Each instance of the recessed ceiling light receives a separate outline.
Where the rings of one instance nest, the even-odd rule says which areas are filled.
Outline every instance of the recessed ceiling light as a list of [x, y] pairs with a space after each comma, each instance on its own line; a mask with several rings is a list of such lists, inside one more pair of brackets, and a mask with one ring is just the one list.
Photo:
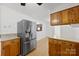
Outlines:
[[26, 6], [26, 3], [21, 3], [21, 6]]
[[[20, 2], [21, 6], [26, 6], [26, 3], [21, 3]], [[40, 6], [44, 3], [35, 3]]]
[[39, 6], [43, 4], [44, 3], [37, 3]]

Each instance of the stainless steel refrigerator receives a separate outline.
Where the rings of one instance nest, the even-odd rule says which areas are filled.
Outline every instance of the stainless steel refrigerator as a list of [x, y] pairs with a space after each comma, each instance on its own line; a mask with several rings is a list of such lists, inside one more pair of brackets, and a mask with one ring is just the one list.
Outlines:
[[23, 21], [18, 22], [17, 27], [18, 36], [20, 37], [20, 51], [21, 53], [19, 54], [24, 55], [25, 55], [31, 51], [36, 48], [36, 23], [35, 23], [31, 21], [25, 20], [21, 20]]

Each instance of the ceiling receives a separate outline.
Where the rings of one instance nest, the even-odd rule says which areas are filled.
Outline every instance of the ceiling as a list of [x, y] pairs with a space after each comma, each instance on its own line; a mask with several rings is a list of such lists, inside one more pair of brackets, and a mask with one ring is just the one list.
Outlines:
[[13, 9], [17, 11], [27, 15], [35, 19], [41, 20], [48, 21], [49, 17], [49, 14], [54, 12], [62, 10], [73, 6], [79, 5], [79, 3], [44, 3], [40, 6], [35, 3], [26, 3], [26, 6], [21, 6], [20, 3], [4, 3], [0, 4], [3, 5]]

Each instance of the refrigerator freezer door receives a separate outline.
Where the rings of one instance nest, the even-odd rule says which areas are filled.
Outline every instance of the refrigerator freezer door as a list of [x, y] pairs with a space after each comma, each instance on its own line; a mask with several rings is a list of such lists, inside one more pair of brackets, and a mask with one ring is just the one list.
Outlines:
[[35, 48], [36, 48], [36, 40], [31, 40], [30, 42], [30, 46], [31, 50]]
[[21, 55], [26, 55], [30, 50], [30, 42], [28, 41], [29, 42], [24, 42], [22, 48]]
[[36, 23], [32, 22], [31, 31], [31, 39], [36, 39]]

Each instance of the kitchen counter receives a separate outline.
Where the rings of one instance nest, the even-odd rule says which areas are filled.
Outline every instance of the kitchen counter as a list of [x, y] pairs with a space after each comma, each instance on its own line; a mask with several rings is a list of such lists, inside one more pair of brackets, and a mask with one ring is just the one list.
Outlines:
[[12, 40], [16, 38], [21, 38], [19, 37], [13, 37], [9, 38], [0, 38], [0, 41], [3, 41]]
[[0, 41], [13, 40], [11, 39], [19, 38], [18, 36], [17, 38], [17, 33], [8, 33], [6, 34], [1, 34]]
[[70, 39], [66, 38], [54, 37], [47, 37], [49, 38], [58, 39], [56, 40], [60, 39], [58, 40], [64, 40], [68, 41], [77, 42], [79, 43], [79, 39]]

